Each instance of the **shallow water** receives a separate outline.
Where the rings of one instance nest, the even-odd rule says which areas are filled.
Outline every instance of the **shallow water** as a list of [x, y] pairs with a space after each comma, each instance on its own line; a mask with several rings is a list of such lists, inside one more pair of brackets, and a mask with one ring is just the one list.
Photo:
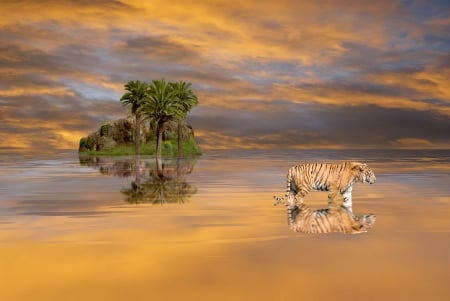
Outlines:
[[[354, 300], [356, 295], [368, 300], [447, 300], [450, 296], [450, 288], [447, 283], [450, 276], [450, 151], [307, 151], [222, 151], [208, 153], [194, 160], [163, 160], [158, 171], [155, 158], [141, 156], [137, 176], [134, 157], [108, 158], [78, 158], [77, 153], [62, 153], [54, 155], [0, 154], [0, 300], [148, 300], [153, 297], [162, 300]], [[311, 235], [291, 232], [287, 225], [285, 208], [273, 206], [272, 195], [284, 195], [286, 170], [300, 161], [354, 160], [367, 162], [377, 175], [376, 185], [356, 183], [353, 194], [354, 212], [358, 214], [374, 213], [377, 217], [374, 227], [366, 233], [353, 235], [338, 233]], [[314, 209], [326, 207], [327, 193], [313, 192], [304, 201]]]

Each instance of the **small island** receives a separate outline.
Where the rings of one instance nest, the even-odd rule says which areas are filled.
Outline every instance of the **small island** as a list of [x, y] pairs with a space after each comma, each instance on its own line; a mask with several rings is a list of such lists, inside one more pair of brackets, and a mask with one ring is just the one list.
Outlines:
[[164, 79], [159, 80], [153, 80], [151, 84], [139, 81], [129, 81], [125, 86], [126, 93], [121, 97], [120, 101], [130, 108], [130, 116], [102, 124], [96, 131], [80, 139], [79, 148], [79, 153], [90, 155], [150, 155], [170, 157], [194, 156], [201, 155], [201, 150], [195, 139], [193, 128], [184, 122], [189, 111], [198, 104], [198, 99], [191, 89], [191, 84], [183, 81], [167, 83]]

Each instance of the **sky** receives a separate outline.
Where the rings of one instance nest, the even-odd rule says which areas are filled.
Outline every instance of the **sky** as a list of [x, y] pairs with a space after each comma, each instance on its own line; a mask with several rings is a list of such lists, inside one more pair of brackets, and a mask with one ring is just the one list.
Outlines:
[[192, 89], [199, 99], [199, 105], [190, 112], [186, 122], [194, 127], [196, 137], [203, 150], [242, 148], [246, 149], [377, 148], [450, 148], [450, 1], [411, 0], [399, 1], [341, 0], [337, 1], [267, 0], [134, 1], [84, 0], [0, 0], [0, 149], [17, 148], [33, 151], [42, 150], [77, 149], [80, 138], [98, 129], [102, 123], [124, 117], [130, 112], [118, 101], [124, 93], [124, 84], [131, 80], [150, 81], [163, 78], [167, 81], [183, 80], [192, 83]]

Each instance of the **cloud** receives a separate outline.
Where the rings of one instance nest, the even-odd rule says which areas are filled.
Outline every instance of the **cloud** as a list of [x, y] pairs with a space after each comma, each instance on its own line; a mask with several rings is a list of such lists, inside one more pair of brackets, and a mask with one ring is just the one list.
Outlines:
[[333, 148], [385, 148], [400, 147], [399, 141], [407, 142], [413, 140], [401, 140], [405, 137], [417, 139], [417, 141], [430, 141], [430, 144], [414, 144], [418, 146], [440, 148], [445, 146], [450, 137], [447, 130], [450, 126], [450, 120], [438, 114], [431, 112], [422, 112], [413, 110], [385, 108], [372, 105], [358, 106], [307, 104], [293, 104], [279, 101], [279, 106], [273, 106], [264, 110], [252, 110], [250, 104], [246, 111], [227, 109], [222, 109], [219, 114], [213, 110], [205, 110], [200, 107], [190, 116], [188, 121], [194, 128], [207, 129], [196, 132], [197, 137], [211, 148], [216, 146], [234, 148], [251, 148], [258, 144], [261, 148], [275, 148], [279, 149], [296, 148], [328, 147]]
[[396, 140], [392, 142], [392, 146], [396, 147], [405, 148], [412, 148], [414, 149], [419, 148], [431, 148], [434, 146], [433, 145], [430, 141], [426, 139], [414, 138], [402, 138]]
[[1, 147], [13, 145], [25, 147], [76, 147], [79, 137], [95, 130], [102, 122], [123, 116], [128, 112], [118, 101], [123, 92], [123, 85], [130, 80], [150, 81], [161, 78], [172, 81], [181, 79], [190, 82], [200, 101], [200, 106], [193, 110], [189, 118], [205, 148], [243, 147], [247, 148], [310, 147], [403, 147], [408, 146], [450, 148], [448, 134], [443, 129], [449, 128], [450, 106], [450, 88], [447, 81], [450, 75], [448, 3], [440, 1], [373, 1], [369, 3], [353, 0], [320, 2], [283, 0], [277, 2], [248, 0], [231, 5], [226, 1], [179, 1], [172, 3], [165, 1], [24, 1], [2, 2], [3, 13], [0, 19], [0, 89]]

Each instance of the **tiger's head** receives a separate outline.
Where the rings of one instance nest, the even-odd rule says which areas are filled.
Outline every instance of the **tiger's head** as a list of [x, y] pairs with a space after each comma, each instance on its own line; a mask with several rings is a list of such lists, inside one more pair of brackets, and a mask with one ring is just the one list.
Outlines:
[[376, 180], [376, 177], [374, 173], [371, 168], [368, 167], [367, 164], [363, 163], [354, 163], [353, 169], [357, 171], [358, 175], [358, 179], [363, 183], [365, 183], [374, 184]]
[[377, 217], [373, 214], [366, 214], [368, 215], [354, 216], [353, 218], [352, 229], [352, 233], [359, 233], [366, 232], [370, 229], [372, 228], [375, 223]]

